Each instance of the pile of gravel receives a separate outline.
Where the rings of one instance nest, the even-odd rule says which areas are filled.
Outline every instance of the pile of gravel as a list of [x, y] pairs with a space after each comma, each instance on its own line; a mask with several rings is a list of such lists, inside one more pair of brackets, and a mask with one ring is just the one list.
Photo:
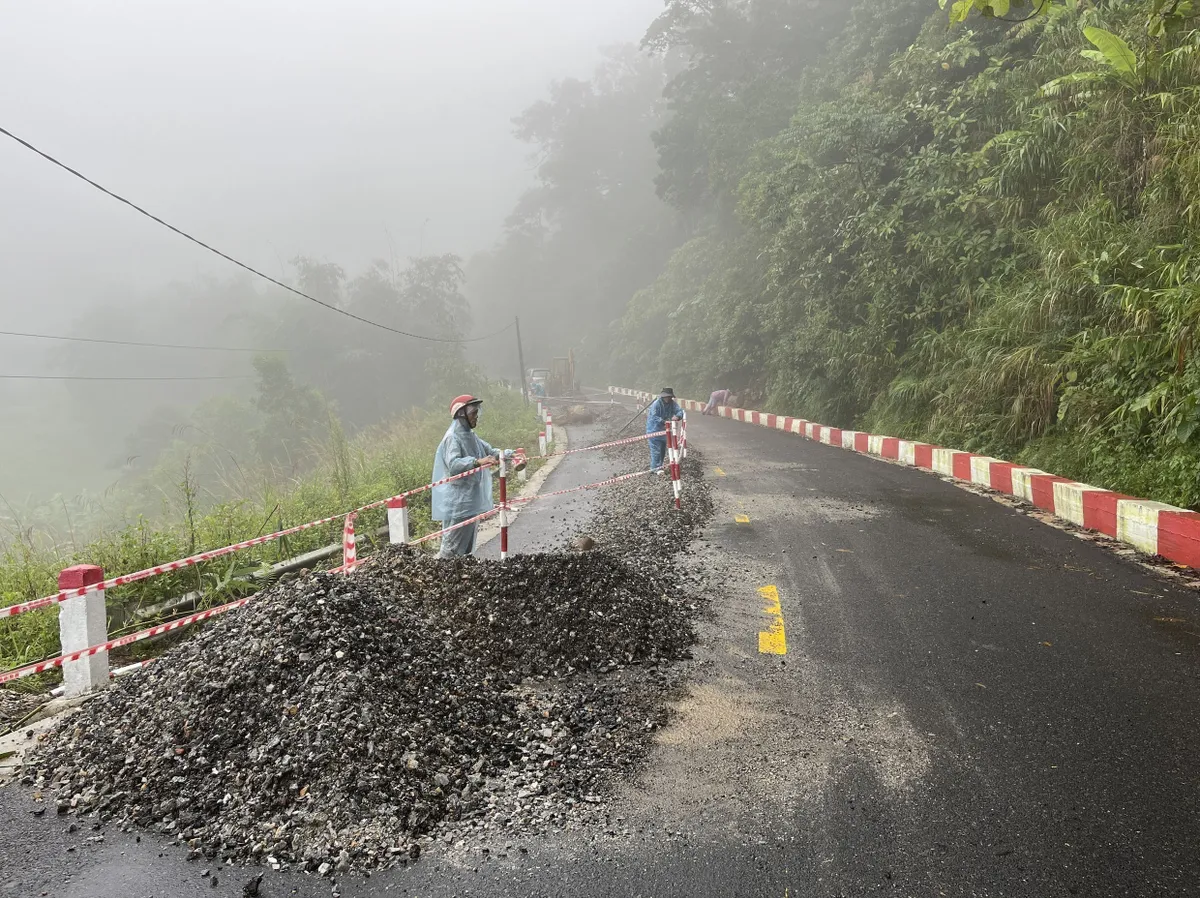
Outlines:
[[395, 594], [408, 596], [425, 616], [447, 630], [465, 651], [482, 653], [484, 659], [511, 678], [535, 676], [560, 677], [582, 672], [601, 673], [644, 662], [654, 663], [679, 657], [694, 640], [687, 604], [663, 567], [650, 558], [636, 568], [604, 552], [516, 555], [504, 564], [482, 564], [473, 559], [439, 561], [407, 551], [392, 550], [372, 562], [370, 574]]
[[[686, 605], [665, 593], [663, 585], [602, 554], [520, 557], [507, 562], [439, 561], [408, 550], [392, 550], [350, 577], [319, 574], [270, 588], [244, 609], [224, 617], [135, 677], [125, 678], [88, 704], [47, 739], [27, 781], [57, 799], [59, 811], [95, 812], [105, 820], [156, 830], [187, 844], [199, 856], [292, 863], [326, 874], [415, 858], [421, 836], [440, 826], [481, 818], [503, 825], [552, 824], [578, 801], [591, 801], [612, 775], [635, 759], [663, 717], [660, 675], [650, 667], [683, 656], [691, 639]], [[640, 664], [635, 678], [593, 674]]]
[[[619, 483], [605, 490], [604, 500], [593, 517], [590, 534], [603, 549], [638, 565], [661, 559], [660, 568], [664, 574], [671, 568], [665, 560], [676, 559], [675, 569], [681, 572], [688, 566], [679, 564], [677, 558], [713, 516], [713, 506], [710, 483], [703, 476], [703, 454], [689, 446], [688, 457], [682, 461], [680, 474], [682, 487], [680, 509], [675, 509], [670, 475], [653, 475]], [[643, 441], [604, 450], [620, 473], [648, 467], [648, 448]]]

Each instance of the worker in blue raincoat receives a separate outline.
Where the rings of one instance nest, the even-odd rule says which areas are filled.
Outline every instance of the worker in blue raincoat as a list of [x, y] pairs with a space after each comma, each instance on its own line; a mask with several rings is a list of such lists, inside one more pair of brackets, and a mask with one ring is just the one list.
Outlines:
[[[452, 423], [436, 451], [432, 478], [433, 482], [477, 468], [483, 468], [478, 473], [432, 488], [432, 519], [441, 522], [444, 529], [493, 509], [491, 466], [498, 462], [501, 453], [475, 434], [482, 400], [469, 395], [460, 395], [451, 402]], [[439, 557], [473, 555], [478, 521], [443, 534]], [[513, 458], [512, 450], [504, 452], [506, 458]]]
[[[683, 410], [677, 402], [672, 388], [666, 387], [661, 392], [658, 398], [647, 408], [646, 434], [664, 431], [668, 420], [682, 420], [684, 416]], [[666, 436], [649, 438], [650, 460], [651, 469], [662, 473], [667, 444]]]

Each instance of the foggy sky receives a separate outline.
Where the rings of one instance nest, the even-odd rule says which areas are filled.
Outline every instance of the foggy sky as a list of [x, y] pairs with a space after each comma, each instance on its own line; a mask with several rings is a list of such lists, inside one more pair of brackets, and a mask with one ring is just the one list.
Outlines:
[[[551, 78], [589, 76], [602, 45], [638, 40], [662, 0], [395, 0], [335, 2], [260, 0], [163, 3], [158, 0], [34, 3], [0, 0], [0, 124], [157, 214], [279, 278], [282, 264], [300, 252], [338, 262], [353, 273], [373, 259], [433, 252], [469, 253], [492, 244], [516, 197], [531, 179], [525, 148], [512, 138], [510, 119], [543, 95]], [[0, 319], [8, 329], [63, 329], [82, 307], [205, 272], [228, 277], [234, 270], [0, 136]]]

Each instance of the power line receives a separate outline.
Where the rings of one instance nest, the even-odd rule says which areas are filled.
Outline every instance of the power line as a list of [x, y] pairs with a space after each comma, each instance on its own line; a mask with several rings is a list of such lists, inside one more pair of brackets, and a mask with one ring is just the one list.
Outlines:
[[191, 242], [262, 279], [329, 310], [371, 326], [406, 337], [431, 342], [451, 344], [471, 343], [489, 339], [509, 329], [511, 324], [495, 332], [479, 337], [464, 339], [452, 339], [435, 337], [403, 331], [363, 317], [312, 296], [274, 278], [204, 242], [162, 219], [124, 197], [110, 190], [8, 130], [0, 126], [0, 133], [8, 137], [53, 164], [105, 194]]
[[204, 381], [249, 379], [257, 375], [225, 375], [203, 376], [87, 376], [10, 374], [0, 374], [0, 379], [21, 380], [87, 381]]
[[29, 338], [113, 345], [193, 350], [265, 353], [289, 351], [281, 349], [267, 349], [235, 347], [161, 343], [115, 340], [34, 333], [5, 331], [0, 329], [0, 335]]

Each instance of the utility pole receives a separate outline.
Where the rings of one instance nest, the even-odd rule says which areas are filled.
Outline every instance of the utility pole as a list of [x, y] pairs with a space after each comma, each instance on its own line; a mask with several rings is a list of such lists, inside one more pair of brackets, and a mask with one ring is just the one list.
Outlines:
[[515, 316], [516, 335], [519, 365], [520, 365], [520, 377], [519, 381], [524, 401], [527, 406], [529, 402], [528, 387], [526, 380], [525, 367], [519, 321], [519, 316]]

